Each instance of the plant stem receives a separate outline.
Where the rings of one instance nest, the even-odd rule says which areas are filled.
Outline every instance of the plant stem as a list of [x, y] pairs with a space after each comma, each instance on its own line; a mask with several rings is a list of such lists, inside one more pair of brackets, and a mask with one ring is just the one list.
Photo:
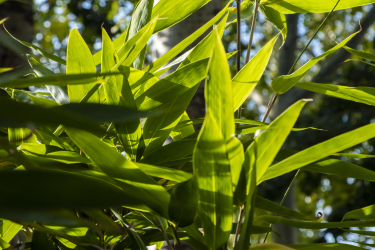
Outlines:
[[237, 6], [237, 73], [239, 72], [241, 68], [241, 63], [240, 65], [241, 59], [241, 2], [240, 0], [236, 0]]
[[177, 233], [177, 228], [170, 224], [171, 228], [172, 227], [177, 243], [177, 244], [179, 248], [179, 250], [182, 250], [182, 248], [180, 240]]
[[[280, 205], [284, 205], [283, 204], [290, 190], [293, 185], [293, 184], [298, 176], [300, 172], [300, 169], [298, 169], [298, 170], [293, 178], [284, 195], [280, 203]], [[265, 243], [269, 234], [269, 231], [266, 235], [264, 240], [263, 243]], [[272, 225], [271, 223], [270, 228]], [[274, 216], [276, 215], [275, 213]]]
[[291, 74], [292, 71], [295, 66], [301, 57], [308, 47], [319, 31], [328, 18], [337, 6], [341, 0], [338, 0], [334, 7], [332, 9], [325, 18], [318, 28], [315, 33], [309, 41], [307, 45], [305, 46], [303, 50], [300, 54], [299, 56], [295, 61], [293, 65], [290, 69], [288, 73], [288, 75]]
[[242, 220], [244, 213], [244, 206], [246, 205], [244, 205], [240, 208], [240, 212], [237, 225], [236, 230], [235, 237], [234, 246], [236, 245], [238, 240], [240, 227], [241, 225]]
[[[253, 37], [255, 29], [256, 22], [257, 18], [259, 5], [258, 0], [256, 0], [255, 3], [255, 5], [253, 17], [251, 31], [250, 38], [246, 55], [245, 61], [245, 65], [248, 63], [250, 59], [251, 49], [253, 41]], [[238, 110], [238, 114], [237, 118], [240, 119], [241, 117], [242, 109], [242, 105], [241, 105]], [[238, 20], [237, 21], [238, 23]]]
[[[259, 5], [258, 0], [255, 0], [255, 4], [253, 18], [252, 22], [250, 38], [246, 55], [245, 62], [245, 66], [249, 61], [250, 59], [251, 49], [253, 41], [253, 37], [255, 29], [258, 12]], [[245, 205], [240, 209], [240, 212], [238, 224], [236, 230], [234, 246], [237, 242], [239, 236], [239, 232], [242, 219], [244, 213], [244, 209]], [[243, 105], [241, 105], [238, 110], [238, 117], [236, 118], [240, 119], [241, 118], [242, 106]], [[239, 23], [240, 18], [236, 21]], [[240, 40], [240, 36], [239, 39], [237, 40]]]
[[248, 46], [247, 54], [246, 55], [245, 64], [247, 64], [249, 62], [250, 58], [251, 49], [253, 41], [253, 38], [255, 27], [256, 22], [257, 18], [259, 5], [258, 0], [256, 0], [255, 3], [253, 18], [251, 30], [250, 38]]

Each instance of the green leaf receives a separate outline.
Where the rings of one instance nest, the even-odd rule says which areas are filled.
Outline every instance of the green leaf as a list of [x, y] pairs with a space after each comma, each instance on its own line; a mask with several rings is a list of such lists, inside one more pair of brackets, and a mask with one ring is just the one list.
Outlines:
[[[92, 55], [90, 51], [85, 42], [79, 33], [77, 29], [73, 29], [69, 34], [69, 38], [67, 52], [66, 75], [72, 74], [89, 73], [96, 73], [96, 69]], [[68, 91], [70, 102], [77, 103], [95, 86], [95, 82], [90, 84], [78, 85], [68, 85]], [[88, 102], [95, 103], [99, 103], [100, 99], [99, 93], [94, 93]]]
[[[120, 48], [124, 45], [125, 41], [125, 40], [127, 36], [128, 31], [127, 30], [124, 32], [118, 37], [113, 41], [114, 46], [116, 50], [116, 52], [118, 52]], [[94, 54], [93, 57], [95, 65], [97, 65], [101, 63], [101, 60], [102, 50], [100, 50]]]
[[276, 10], [261, 4], [259, 9], [263, 16], [270, 22], [275, 25], [276, 28], [279, 29], [282, 34], [283, 40], [284, 41], [286, 40], [287, 34], [287, 25], [286, 18], [284, 14], [279, 12]]
[[53, 242], [49, 239], [49, 236], [45, 233], [41, 232], [37, 230], [33, 230], [33, 232], [31, 244], [31, 250], [41, 250], [39, 249], [48, 250], [55, 250], [55, 246]]
[[178, 182], [184, 182], [188, 180], [192, 177], [192, 174], [178, 170], [169, 168], [161, 167], [154, 166], [146, 164], [136, 162], [135, 164], [146, 174], [153, 177], [161, 178]]
[[139, 110], [150, 110], [168, 102], [175, 100], [177, 96], [184, 94], [193, 88], [205, 78], [207, 74], [208, 59], [205, 59], [192, 63], [178, 70], [166, 77], [150, 86], [144, 86], [146, 90], [138, 96], [136, 94], [136, 103]]
[[[66, 65], [66, 61], [63, 59], [48, 52], [30, 43], [22, 41], [18, 39], [13, 36], [6, 30], [11, 37], [18, 42], [31, 49], [45, 57], [54, 61], [60, 63], [64, 65]], [[23, 54], [25, 53], [21, 53], [19, 54]]]
[[[244, 0], [241, 4], [241, 20], [249, 19], [249, 18], [253, 16], [254, 10], [254, 4], [250, 1], [252, 0]], [[236, 23], [237, 21], [237, 8], [233, 7], [230, 7], [229, 10], [230, 10], [229, 15], [227, 22], [227, 26], [232, 23]]]
[[362, 103], [369, 105], [375, 106], [375, 89], [372, 87], [350, 87], [331, 84], [324, 84], [308, 82], [302, 82], [294, 85], [299, 88], [318, 93], [338, 98], [352, 101]]
[[308, 250], [322, 249], [335, 250], [356, 250], [363, 249], [363, 248], [351, 245], [339, 243], [316, 243], [312, 244], [306, 244], [294, 245], [290, 245], [288, 246], [293, 248], [291, 249], [297, 249], [297, 250], [301, 249]]
[[[231, 0], [224, 9], [219, 12], [216, 16], [192, 34], [175, 46], [165, 54], [158, 59], [143, 70], [151, 73], [155, 73], [157, 71], [163, 66], [170, 61], [177, 55], [183, 51], [183, 50], [197, 39], [222, 18], [227, 14], [229, 5], [233, 0]], [[169, 0], [163, 0], [158, 2], [153, 11], [153, 16], [164, 11], [165, 6], [162, 5], [163, 2], [167, 2]], [[172, 7], [176, 4], [180, 3], [178, 9], [183, 1], [184, 0], [179, 0], [172, 3], [168, 3], [166, 6]], [[188, 2], [184, 3], [183, 5], [187, 4], [192, 6], [187, 8], [188, 9], [193, 8], [196, 3], [202, 2], [202, 0], [197, 1], [194, 1], [194, 3]], [[170, 23], [171, 19], [170, 17], [164, 21]], [[174, 9], [172, 8], [173, 13], [179, 13]], [[203, 0], [205, 3], [210, 2], [207, 0]], [[160, 10], [156, 11], [156, 6]], [[159, 20], [158, 24], [159, 26], [161, 22]], [[163, 17], [162, 13], [159, 17]]]
[[312, 216], [308, 216], [304, 215], [299, 212], [283, 206], [276, 203], [268, 200], [258, 195], [256, 198], [255, 206], [260, 209], [280, 215], [295, 219], [307, 221], [313, 221], [319, 219], [319, 217]]
[[[329, 12], [336, 3], [336, 0], [276, 0], [278, 1], [272, 0], [261, 0], [260, 4], [268, 6], [275, 9], [280, 12], [285, 14], [302, 13], [318, 13]], [[335, 10], [339, 10], [344, 9], [351, 8], [368, 4], [375, 2], [374, 0], [341, 0]]]
[[282, 245], [274, 243], [267, 243], [263, 244], [259, 244], [250, 246], [250, 249], [263, 250], [294, 250], [294, 249], [287, 246]]
[[33, 126], [57, 126], [62, 125], [91, 131], [102, 132], [101, 124], [107, 122], [123, 122], [147, 116], [145, 113], [131, 110], [116, 106], [103, 105], [97, 104], [68, 104], [50, 108], [46, 108], [13, 101], [0, 98], [0, 104], [5, 106], [12, 107], [11, 109], [1, 109], [0, 113], [2, 118], [0, 121], [0, 126], [16, 128]]
[[8, 140], [12, 143], [17, 144], [15, 145], [20, 145], [24, 143], [37, 143], [37, 139], [36, 137], [29, 128], [8, 128]]
[[[62, 87], [54, 85], [44, 85], [56, 101], [57, 102], [61, 104], [68, 104], [69, 102], [69, 98], [67, 90], [67, 87]], [[33, 69], [35, 73], [39, 77], [54, 75], [55, 75], [53, 72], [46, 68], [36, 60], [34, 58], [27, 54], [27, 58], [30, 65]]]
[[262, 222], [266, 222], [270, 224], [277, 224], [281, 223], [286, 225], [289, 226], [297, 228], [314, 229], [337, 228], [360, 227], [368, 227], [373, 226], [375, 225], [375, 221], [357, 221], [335, 222], [309, 222], [297, 220], [288, 219], [281, 217], [277, 216], [261, 215], [256, 218], [256, 221]]
[[[325, 174], [341, 176], [349, 178], [354, 178], [358, 179], [371, 181], [375, 181], [375, 172], [359, 166], [348, 162], [335, 159], [326, 158], [316, 162], [308, 164], [302, 168], [302, 170], [321, 173]], [[293, 150], [281, 150], [275, 159], [279, 162], [289, 157], [298, 152]]]
[[3, 73], [10, 71], [11, 71], [15, 68], [0, 68], [0, 74]]
[[[212, 56], [212, 51], [213, 45], [214, 47], [217, 42], [217, 36], [220, 36], [219, 40], [223, 35], [225, 28], [226, 21], [228, 16], [228, 12], [222, 19], [218, 25], [214, 27], [214, 29], [196, 46], [193, 49], [188, 55], [184, 61], [179, 65], [179, 69], [189, 64]], [[224, 53], [225, 55], [225, 51], [224, 49]], [[226, 61], [225, 59], [223, 62]]]
[[[124, 205], [129, 202], [133, 203], [137, 201], [130, 200], [128, 195], [126, 195], [122, 189], [107, 180], [102, 178], [92, 171], [92, 175], [78, 174], [70, 172], [54, 171], [45, 169], [41, 171], [0, 171], [0, 194], [2, 198], [2, 202], [0, 205], [0, 210], [13, 210], [26, 213], [31, 210], [70, 208], [105, 208], [111, 206], [119, 206]], [[20, 200], [16, 197], [24, 197]], [[17, 183], [19, 185], [11, 185]]]
[[177, 124], [181, 117], [184, 113], [195, 93], [199, 86], [199, 82], [181, 95], [174, 96], [173, 99], [166, 103], [153, 110], [156, 112], [160, 112], [160, 115], [156, 115], [147, 119], [144, 125], [143, 130], [143, 135], [145, 146], [145, 150], [143, 154], [145, 156], [160, 148], [168, 137], [170, 133]]
[[206, 81], [205, 96], [207, 109], [214, 118], [217, 123], [225, 141], [229, 140], [229, 138], [235, 134], [234, 116], [233, 111], [230, 107], [233, 107], [231, 76], [229, 66], [226, 59], [224, 46], [223, 46], [219, 35], [218, 30], [214, 30], [214, 38], [212, 46], [213, 47], [212, 56], [210, 60], [208, 72], [208, 77]]
[[375, 61], [375, 55], [370, 53], [365, 52], [356, 50], [348, 47], [346, 46], [344, 46], [344, 50], [345, 49], [350, 53], [354, 55], [362, 58], [367, 59], [371, 61]]
[[120, 65], [126, 66], [130, 66], [138, 56], [146, 45], [150, 39], [152, 34], [153, 34], [155, 27], [156, 24], [158, 20], [158, 17], [155, 17], [146, 25], [138, 32], [133, 36], [119, 49], [117, 53], [119, 57], [119, 59], [115, 66], [111, 69], [112, 72], [119, 68]]
[[25, 88], [31, 86], [55, 85], [60, 86], [68, 86], [66, 85], [72, 86], [77, 85], [75, 86], [84, 85], [91, 86], [92, 84], [103, 83], [108, 82], [104, 79], [96, 79], [96, 77], [112, 75], [117, 75], [120, 73], [92, 73], [88, 74], [82, 73], [83, 74], [76, 73], [78, 74], [62, 75], [58, 75], [48, 76], [33, 78], [25, 78], [17, 79], [10, 81], [4, 81], [0, 80], [0, 87], [6, 87]]
[[198, 179], [200, 200], [199, 201], [199, 212], [204, 230], [204, 238], [209, 249], [215, 250], [227, 242], [232, 228], [232, 219], [233, 213], [232, 204], [233, 200], [232, 195], [232, 191], [230, 165], [228, 159], [224, 140], [219, 127], [212, 114], [208, 111], [196, 145], [193, 157], [194, 173]]
[[344, 62], [353, 61], [358, 61], [369, 65], [375, 67], [375, 64], [374, 63], [370, 63], [362, 60], [354, 59], [349, 59]]
[[343, 134], [321, 143], [299, 152], [288, 158], [276, 164], [269, 168], [263, 177], [260, 181], [262, 181], [276, 177], [297, 169], [324, 158], [335, 153], [346, 149], [356, 145], [371, 138], [375, 137], [375, 131], [374, 133], [375, 124], [370, 124], [357, 129], [347, 133]]
[[68, 164], [83, 163], [88, 164], [92, 164], [91, 160], [83, 156], [82, 156], [75, 152], [67, 151], [62, 151], [48, 152], [45, 150], [45, 152], [40, 152], [40, 148], [44, 149], [46, 149], [46, 145], [34, 143], [23, 143], [25, 144], [21, 145], [19, 149], [25, 153], [31, 155], [35, 155], [43, 159], [47, 159]]
[[233, 191], [235, 191], [236, 187], [237, 187], [241, 172], [242, 167], [244, 160], [244, 149], [242, 144], [240, 140], [235, 137], [230, 137], [227, 141], [226, 145], [228, 157], [228, 159], [230, 163], [231, 168], [232, 184]]
[[241, 106], [251, 93], [254, 89], [261, 78], [265, 70], [271, 55], [273, 48], [278, 37], [278, 34], [266, 44], [241, 70], [232, 80], [233, 98], [234, 106], [234, 110], [236, 110]]
[[344, 215], [343, 220], [357, 219], [364, 220], [370, 220], [375, 219], [375, 205], [371, 205], [369, 206], [355, 210], [349, 212]]
[[[105, 84], [104, 87], [107, 104], [120, 106], [136, 110], [137, 108], [128, 81], [124, 75], [111, 76], [108, 80], [108, 84]], [[140, 119], [135, 120], [124, 123], [120, 123], [114, 124], [117, 134], [126, 153], [130, 159], [135, 160], [141, 136], [141, 130]], [[102, 65], [102, 72], [110, 72], [112, 68], [116, 65], [117, 54], [111, 40], [103, 27], [102, 32], [103, 32]], [[120, 70], [124, 73], [121, 66]]]
[[[355, 36], [358, 32], [356, 32], [331, 49], [324, 53], [319, 56], [313, 58], [292, 74], [280, 76], [272, 80], [271, 85], [272, 85], [272, 89], [278, 94], [282, 94], [286, 92], [291, 88], [296, 85], [297, 82], [306, 74], [308, 70], [322, 59], [327, 56], [335, 52], [341, 48], [344, 47], [347, 42], [351, 40], [351, 38]], [[316, 5], [316, 3], [315, 3], [311, 5]], [[308, 1], [303, 1], [306, 2]], [[326, 5], [326, 0], [325, 3]]]
[[152, 10], [152, 19], [159, 15], [160, 20], [159, 20], [157, 25], [155, 29], [155, 33], [167, 28], [181, 21], [209, 2], [211, 0], [196, 0], [193, 2], [187, 2], [183, 0], [177, 0], [173, 1], [165, 0], [160, 0]]
[[116, 179], [117, 185], [121, 187], [125, 193], [133, 197], [129, 201], [137, 204], [144, 204], [164, 217], [168, 218], [167, 206], [169, 199], [169, 195], [164, 188], [159, 185], [155, 181], [140, 170], [137, 166], [98, 138], [88, 132], [67, 128], [66, 131], [69, 136], [78, 147], [105, 173], [109, 176]]
[[[138, 4], [134, 12], [133, 12], [128, 33], [128, 37], [127, 40], [132, 37], [139, 31], [151, 20], [151, 16], [152, 10], [154, 4], [154, 0], [141, 0]], [[143, 68], [144, 58], [145, 56], [146, 48], [144, 48], [136, 59], [133, 64], [133, 67], [137, 69], [141, 69]]]
[[[290, 107], [282, 114], [276, 119], [258, 136], [245, 152], [245, 157], [249, 157], [250, 162], [247, 164], [245, 162], [246, 172], [248, 172], [249, 167], [253, 164], [256, 164], [257, 172], [257, 183], [266, 172], [269, 166], [270, 166], [290, 132], [300, 113], [300, 112], [308, 100], [302, 100], [297, 102]], [[255, 155], [255, 157], [251, 157], [251, 155]], [[256, 161], [256, 163], [252, 162]], [[250, 166], [246, 166], [249, 164]]]
[[1, 229], [0, 232], [0, 238], [7, 243], [9, 243], [20, 230], [22, 227], [22, 225], [20, 225], [12, 221], [6, 220], [2, 220], [0, 224]]
[[171, 199], [169, 205], [169, 216], [170, 220], [176, 223], [176, 227], [185, 227], [191, 225], [194, 221], [197, 215], [198, 210], [199, 190], [197, 179], [193, 177], [187, 181], [180, 183], [176, 184], [172, 189], [171, 195]]
[[157, 149], [153, 152], [149, 154], [139, 161], [142, 163], [158, 165], [165, 162], [179, 160], [187, 157], [188, 156], [192, 155], [196, 142], [196, 138], [191, 138], [193, 135], [178, 141], [174, 142], [164, 146]]
[[[193, 126], [192, 125], [188, 125], [184, 127], [179, 129], [174, 128], [170, 134], [170, 135], [174, 141], [182, 140], [182, 139], [187, 137], [195, 133], [195, 130]], [[184, 121], [189, 121], [190, 119], [187, 113], [185, 111], [184, 113], [176, 126], [181, 122]]]

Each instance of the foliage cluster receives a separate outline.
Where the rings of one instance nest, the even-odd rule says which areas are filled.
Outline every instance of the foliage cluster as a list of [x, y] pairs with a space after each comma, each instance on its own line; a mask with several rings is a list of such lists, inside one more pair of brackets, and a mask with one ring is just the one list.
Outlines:
[[[275, 244], [250, 244], [251, 235], [272, 233], [271, 225], [279, 223], [298, 228], [314, 229], [364, 227], [375, 226], [374, 205], [347, 213], [341, 222], [321, 222], [321, 215], [304, 214], [275, 203], [257, 195], [257, 185], [298, 169], [325, 174], [374, 181], [375, 173], [360, 166], [333, 158], [337, 155], [358, 158], [368, 158], [374, 156], [344, 154], [339, 152], [375, 137], [375, 124], [366, 125], [298, 152], [281, 148], [291, 132], [315, 128], [294, 128], [301, 110], [311, 100], [299, 100], [271, 123], [235, 118], [234, 113], [239, 110], [263, 75], [278, 37], [284, 40], [287, 34], [285, 14], [300, 13], [317, 13], [349, 8], [375, 2], [371, 0], [312, 1], [290, 0], [263, 0], [259, 2], [243, 1], [241, 10], [230, 7], [231, 1], [210, 21], [153, 63], [143, 68], [145, 48], [152, 35], [177, 23], [210, 1], [161, 0], [153, 7], [153, 0], [141, 0], [136, 7], [127, 31], [113, 41], [102, 27], [102, 50], [93, 56], [76, 28], [70, 32], [66, 60], [33, 45], [13, 38], [18, 42], [37, 51], [48, 58], [66, 66], [66, 74], [55, 74], [32, 57], [26, 57], [36, 77], [18, 79], [24, 72], [1, 68], [0, 86], [10, 97], [0, 99], [1, 128], [0, 211], [0, 248], [10, 248], [9, 242], [21, 229], [27, 237], [25, 249], [141, 249], [173, 239], [180, 249], [180, 241], [184, 241], [195, 249], [226, 249], [234, 244], [234, 249], [314, 249], [318, 248], [355, 249], [359, 247], [339, 244], [299, 245], [284, 246]], [[294, 87], [368, 105], [375, 106], [375, 90], [369, 87], [351, 87], [300, 81], [309, 69], [325, 57], [343, 48], [373, 67], [375, 56], [344, 46], [359, 32], [356, 32], [323, 54], [312, 59], [293, 73], [274, 78], [271, 85], [274, 92], [269, 108], [271, 109], [276, 98]], [[256, 14], [261, 11], [280, 31], [232, 78], [227, 60], [237, 53], [226, 53], [221, 40], [226, 27], [236, 22], [239, 14], [246, 19]], [[206, 117], [192, 121], [185, 112], [199, 85], [205, 79]], [[213, 26], [212, 31], [195, 47], [178, 58], [174, 58]], [[37, 93], [21, 90], [30, 86], [43, 86], [49, 93]], [[176, 64], [178, 69], [162, 79], [158, 78]], [[4, 39], [11, 49], [22, 53], [22, 48]], [[255, 207], [273, 215], [254, 216]], [[250, 140], [242, 141], [237, 138], [242, 135], [249, 135]], [[203, 123], [202, 128], [196, 131], [193, 124]], [[174, 140], [171, 144], [163, 145], [169, 136]], [[358, 234], [373, 235], [371, 231], [362, 231]]]

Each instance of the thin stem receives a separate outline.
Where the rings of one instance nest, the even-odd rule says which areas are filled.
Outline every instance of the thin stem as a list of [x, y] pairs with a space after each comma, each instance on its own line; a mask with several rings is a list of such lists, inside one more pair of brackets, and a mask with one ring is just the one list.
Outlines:
[[[256, 23], [258, 12], [259, 5], [258, 0], [256, 0], [255, 3], [255, 5], [253, 17], [251, 31], [250, 38], [246, 55], [245, 61], [245, 65], [249, 62], [250, 58], [250, 54], [253, 41], [253, 37]], [[240, 119], [241, 117], [242, 109], [242, 105], [241, 105], [238, 110], [238, 114], [237, 118]], [[237, 22], [239, 22], [238, 19]]]
[[180, 240], [177, 233], [177, 228], [172, 225], [169, 225], [172, 227], [177, 243], [177, 244], [179, 248], [179, 250], [182, 250], [182, 248]]
[[[280, 203], [280, 205], [284, 205], [283, 204], [290, 190], [298, 176], [300, 172], [300, 170], [299, 168], [295, 175], [287, 189]], [[263, 243], [265, 243], [269, 234], [269, 231], [266, 235], [264, 240]], [[270, 228], [272, 225], [273, 224], [270, 224]], [[276, 215], [275, 213], [274, 216]]]
[[325, 18], [318, 28], [315, 33], [312, 37], [308, 43], [304, 48], [302, 52], [301, 52], [299, 56], [295, 61], [293, 65], [290, 69], [288, 73], [288, 75], [291, 74], [291, 73], [293, 69], [297, 63], [308, 47], [319, 31], [328, 18], [337, 6], [341, 0], [338, 0], [334, 7], [332, 9]]
[[251, 30], [250, 38], [248, 46], [247, 54], [246, 55], [245, 64], [247, 64], [249, 62], [250, 58], [250, 54], [253, 41], [253, 38], [255, 27], [256, 22], [257, 18], [259, 5], [258, 0], [256, 0], [255, 3], [254, 13], [253, 18]]
[[244, 213], [244, 207], [245, 205], [241, 207], [239, 216], [237, 225], [236, 230], [234, 245], [235, 246], [237, 244], [239, 235], [239, 232], [242, 220]]
[[268, 117], [277, 99], [278, 95], [279, 94], [274, 94], [272, 97], [268, 106], [268, 108], [262, 120], [262, 122], [266, 122], [266, 120]]
[[[253, 41], [253, 37], [255, 29], [258, 12], [259, 5], [258, 0], [255, 0], [255, 4], [253, 17], [251, 31], [250, 38], [246, 55], [245, 61], [245, 65], [249, 62], [250, 58], [251, 50]], [[244, 209], [245, 205], [240, 209], [240, 214], [238, 224], [236, 230], [236, 232], [234, 245], [234, 247], [237, 242], [239, 235], [239, 231], [242, 219], [244, 213]], [[241, 117], [242, 109], [242, 105], [241, 105], [238, 110], [238, 119], [242, 118]], [[238, 19], [237, 22], [240, 22], [240, 19]]]
[[237, 6], [237, 73], [240, 71], [241, 67], [240, 60], [241, 62], [241, 2], [240, 0], [236, 0]]

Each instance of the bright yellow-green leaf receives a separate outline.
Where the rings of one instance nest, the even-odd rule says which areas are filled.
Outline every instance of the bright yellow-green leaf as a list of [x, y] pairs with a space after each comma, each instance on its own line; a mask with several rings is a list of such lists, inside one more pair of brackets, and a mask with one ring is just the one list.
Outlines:
[[277, 35], [266, 44], [242, 69], [232, 80], [233, 97], [234, 106], [234, 110], [236, 110], [241, 106], [251, 93], [254, 89], [261, 78], [270, 58], [274, 45], [277, 39], [278, 35]]
[[328, 156], [346, 149], [356, 145], [371, 138], [375, 137], [375, 124], [370, 124], [338, 136], [326, 141], [299, 152], [288, 158], [270, 167], [260, 181], [262, 181], [276, 177], [297, 169], [324, 158]]
[[289, 75], [285, 75], [277, 77], [278, 78], [273, 79], [271, 84], [274, 91], [279, 94], [282, 94], [286, 92], [291, 88], [306, 74], [308, 70], [322, 59], [327, 56], [333, 53], [343, 47], [351, 38], [355, 36], [358, 32], [356, 32], [331, 49], [319, 56], [315, 57], [310, 60], [295, 72]]
[[289, 245], [290, 248], [298, 250], [300, 249], [305, 250], [327, 249], [328, 250], [359, 250], [364, 248], [352, 245], [339, 243], [314, 243], [312, 244], [307, 244], [293, 245]]
[[205, 121], [201, 130], [196, 146], [193, 157], [194, 173], [198, 179], [200, 200], [199, 201], [199, 212], [204, 230], [204, 236], [206, 244], [211, 250], [216, 250], [227, 242], [232, 228], [232, 222], [233, 210], [232, 205], [233, 199], [232, 197], [231, 172], [226, 150], [225, 142], [218, 125], [210, 111], [206, 115]]
[[261, 250], [294, 250], [294, 248], [290, 248], [290, 247], [279, 244], [273, 243], [266, 243], [264, 244], [259, 244], [250, 246], [250, 249]]
[[0, 222], [0, 228], [1, 226], [0, 233], [0, 238], [8, 244], [19, 231], [22, 227], [22, 225], [20, 225], [14, 222], [7, 220], [3, 220], [1, 221]]
[[302, 82], [294, 85], [299, 88], [326, 95], [338, 98], [352, 101], [362, 103], [369, 105], [375, 106], [375, 89], [372, 87], [350, 87], [331, 84], [324, 84], [308, 82]]
[[369, 206], [355, 210], [349, 212], [344, 215], [343, 220], [357, 219], [362, 220], [374, 220], [375, 218], [375, 205], [371, 205]]
[[357, 221], [335, 222], [311, 222], [296, 220], [288, 219], [278, 216], [261, 215], [256, 218], [256, 221], [262, 222], [266, 222], [272, 224], [277, 224], [281, 223], [289, 226], [297, 228], [314, 229], [336, 228], [359, 227], [368, 227], [373, 226], [375, 225], [375, 221]]
[[155, 181], [140, 170], [135, 164], [128, 160], [122, 155], [95, 136], [87, 132], [70, 128], [66, 128], [66, 132], [76, 145], [105, 173], [109, 176], [116, 179], [116, 183], [127, 194], [134, 197], [129, 202], [134, 203], [136, 208], [141, 209], [147, 209], [146, 206], [162, 215], [163, 217], [168, 218], [168, 209], [169, 195], [164, 188], [159, 185]]
[[205, 96], [207, 109], [217, 122], [217, 123], [225, 141], [229, 140], [230, 137], [234, 135], [235, 131], [234, 117], [233, 110], [227, 107], [233, 107], [231, 76], [229, 66], [226, 59], [224, 46], [223, 46], [219, 35], [218, 30], [214, 30], [214, 37], [212, 47], [213, 45], [213, 50], [209, 65], [208, 76], [206, 81]]
[[283, 40], [284, 42], [287, 36], [287, 25], [286, 18], [284, 14], [277, 11], [269, 7], [264, 5], [260, 5], [260, 11], [264, 17], [278, 28], [282, 34]]
[[[176, 129], [176, 127], [174, 128], [170, 134], [170, 135], [174, 141], [177, 141], [182, 139], [186, 137], [195, 133], [195, 131], [194, 127], [190, 124], [190, 126], [188, 125], [182, 128]], [[189, 121], [190, 119], [187, 113], [185, 112], [182, 116], [179, 122], [176, 126], [181, 122], [185, 121]]]
[[[67, 52], [67, 62], [66, 73], [67, 75], [71, 74], [90, 73], [96, 73], [96, 70], [92, 55], [90, 51], [85, 42], [79, 33], [77, 29], [73, 29], [70, 33], [69, 38]], [[86, 84], [84, 85], [68, 85], [68, 91], [70, 102], [77, 103], [96, 85], [94, 84]], [[100, 99], [99, 93], [97, 92], [90, 97], [89, 102], [94, 103], [99, 103]]]
[[[251, 161], [249, 162], [245, 161], [245, 165], [248, 174], [248, 170], [254, 164], [256, 164], [257, 172], [257, 183], [262, 178], [273, 161], [290, 132], [306, 102], [302, 100], [297, 102], [290, 107], [267, 127], [255, 140], [248, 148], [245, 153], [246, 157]], [[250, 156], [255, 155], [255, 158]], [[251, 164], [248, 166], [246, 165]]]
[[[337, 2], [337, 0], [261, 0], [261, 5], [265, 5], [275, 9], [280, 12], [285, 14], [302, 13], [318, 13], [329, 12]], [[374, 0], [341, 0], [335, 10], [346, 9], [373, 3], [375, 2]]]
[[[219, 12], [216, 16], [192, 34], [175, 46], [164, 55], [144, 69], [144, 71], [151, 72], [149, 73], [154, 73], [180, 53], [188, 46], [192, 43], [202, 35], [210, 28], [222, 18], [227, 14], [229, 5], [233, 1], [231, 0], [224, 9]], [[169, 1], [167, 0], [163, 0], [158, 3], [160, 9], [166, 7], [161, 5], [162, 2]], [[174, 4], [178, 2], [176, 1], [172, 4], [166, 4], [169, 6], [174, 6]], [[186, 4], [192, 4], [191, 2], [186, 2]], [[158, 22], [158, 26], [159, 24], [161, 22]], [[208, 2], [207, 0], [203, 1]], [[194, 4], [195, 6], [195, 0]], [[153, 14], [154, 16], [154, 11]]]
[[[135, 110], [137, 109], [128, 81], [124, 75], [117, 75], [108, 77], [108, 83], [103, 85], [104, 87], [107, 104], [121, 106]], [[141, 137], [141, 130], [140, 119], [123, 123], [115, 124], [116, 131], [127, 155], [130, 159], [135, 160], [136, 158], [139, 141]], [[103, 27], [102, 32], [103, 33], [102, 64], [101, 62], [102, 72], [110, 72], [112, 68], [116, 65], [116, 59], [118, 60], [113, 44]]]
[[[154, 4], [154, 0], [141, 0], [136, 7], [135, 11], [132, 14], [132, 16], [129, 28], [127, 40], [132, 37], [146, 25], [151, 19], [152, 9]], [[133, 67], [137, 69], [142, 69], [143, 67], [144, 59], [146, 50], [146, 46], [140, 53], [133, 63]]]
[[352, 54], [359, 57], [373, 61], [375, 61], [375, 55], [373, 54], [361, 51], [355, 50], [346, 46], [343, 48], [345, 49]]

